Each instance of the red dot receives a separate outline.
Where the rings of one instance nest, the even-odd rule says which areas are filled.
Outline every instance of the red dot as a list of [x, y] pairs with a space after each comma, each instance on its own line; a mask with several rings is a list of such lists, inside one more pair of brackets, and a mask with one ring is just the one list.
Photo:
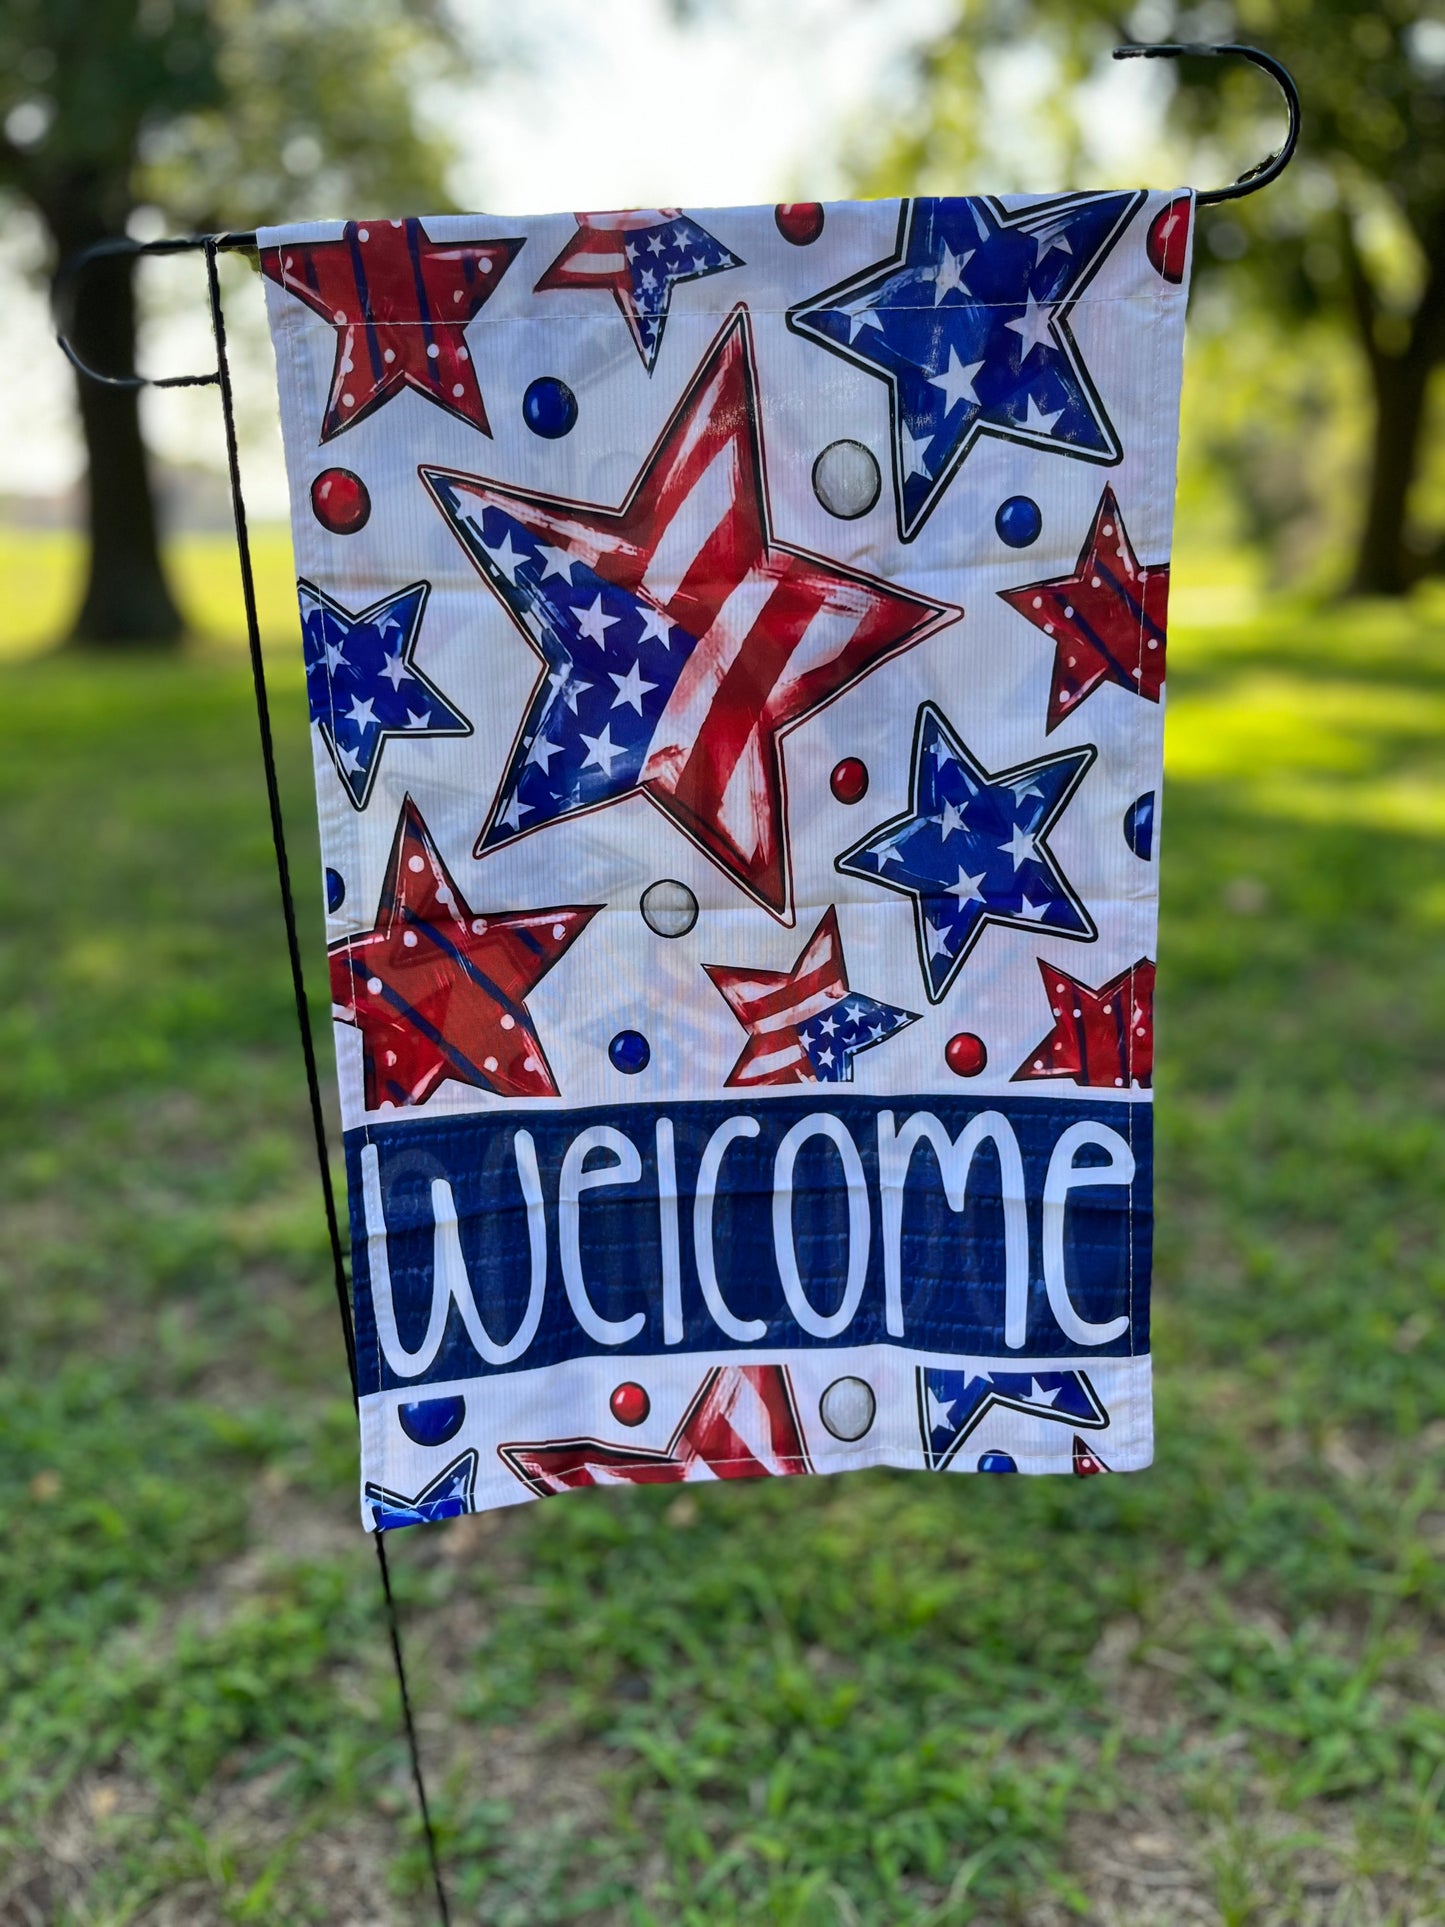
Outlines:
[[792, 244], [802, 246], [810, 244], [816, 240], [823, 230], [825, 216], [823, 205], [815, 203], [778, 204], [775, 209], [775, 221], [780, 233]]
[[631, 1427], [644, 1423], [650, 1412], [650, 1398], [645, 1389], [635, 1382], [627, 1381], [617, 1386], [611, 1395], [610, 1408], [614, 1417], [619, 1423]]
[[359, 476], [344, 468], [330, 468], [316, 477], [311, 486], [311, 503], [316, 519], [332, 533], [352, 535], [364, 527], [371, 513], [371, 500], [366, 486]]
[[954, 1035], [945, 1046], [945, 1059], [950, 1071], [961, 1077], [972, 1077], [981, 1073], [987, 1064], [987, 1051], [982, 1039], [973, 1033], [961, 1032]]
[[866, 765], [860, 758], [848, 757], [841, 760], [831, 772], [830, 785], [835, 798], [842, 803], [849, 805], [856, 804], [866, 795], [869, 785], [869, 773]]
[[1170, 202], [1157, 213], [1149, 227], [1146, 244], [1148, 259], [1157, 272], [1168, 282], [1175, 284], [1182, 282], [1187, 257], [1190, 216], [1190, 201], [1188, 196], [1181, 196]]

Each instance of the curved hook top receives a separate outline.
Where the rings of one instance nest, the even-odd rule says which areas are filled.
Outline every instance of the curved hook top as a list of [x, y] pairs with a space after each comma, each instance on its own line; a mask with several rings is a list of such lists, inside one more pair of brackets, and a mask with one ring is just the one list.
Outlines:
[[83, 272], [101, 260], [177, 254], [202, 250], [209, 254], [255, 248], [254, 233], [228, 233], [219, 235], [170, 237], [144, 242], [125, 235], [99, 240], [61, 263], [52, 283], [51, 306], [57, 327], [56, 337], [59, 347], [77, 372], [98, 385], [115, 389], [172, 388], [218, 385], [219, 369], [200, 374], [153, 378], [136, 373], [113, 374], [94, 368], [82, 358], [69, 339], [68, 327], [73, 305], [73, 293]]
[[1198, 191], [1195, 197], [1198, 206], [1211, 206], [1248, 196], [1275, 181], [1291, 161], [1298, 143], [1301, 123], [1301, 106], [1297, 86], [1288, 69], [1274, 57], [1258, 48], [1239, 43], [1205, 44], [1183, 43], [1127, 44], [1114, 48], [1112, 57], [1117, 60], [1236, 56], [1254, 64], [1274, 80], [1283, 94], [1288, 114], [1288, 127], [1283, 145], [1225, 187]]

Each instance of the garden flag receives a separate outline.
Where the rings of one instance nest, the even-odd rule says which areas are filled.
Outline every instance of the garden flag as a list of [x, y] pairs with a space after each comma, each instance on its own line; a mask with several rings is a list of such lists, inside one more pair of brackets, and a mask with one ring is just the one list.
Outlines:
[[476, 216], [293, 225], [260, 236], [292, 494], [301, 636], [321, 827], [329, 972], [349, 1189], [365, 1525], [380, 1530], [575, 1489], [897, 1466], [939, 1471], [1116, 1473], [1150, 1461], [1151, 1051], [1166, 610], [1191, 200], [1184, 194], [1108, 193], [499, 218]]

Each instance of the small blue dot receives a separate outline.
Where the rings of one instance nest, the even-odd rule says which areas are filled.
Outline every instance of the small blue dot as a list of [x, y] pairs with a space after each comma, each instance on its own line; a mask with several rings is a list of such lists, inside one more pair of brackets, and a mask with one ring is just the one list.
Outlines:
[[991, 1451], [983, 1454], [978, 1461], [978, 1471], [982, 1473], [1001, 1474], [1017, 1473], [1018, 1469], [1015, 1459], [1008, 1454], [1000, 1451]]
[[549, 439], [557, 439], [570, 432], [577, 420], [578, 407], [574, 392], [557, 377], [542, 377], [533, 381], [526, 390], [523, 401], [523, 413], [526, 424], [537, 435]]
[[649, 1064], [651, 1052], [647, 1039], [639, 1032], [632, 1030], [623, 1030], [614, 1036], [608, 1047], [610, 1060], [616, 1070], [624, 1074], [633, 1075], [642, 1072]]
[[461, 1428], [465, 1415], [466, 1405], [463, 1396], [426, 1399], [397, 1406], [398, 1418], [403, 1432], [415, 1443], [428, 1447], [444, 1444], [453, 1438]]
[[1144, 861], [1152, 860], [1155, 808], [1155, 792], [1151, 791], [1140, 795], [1124, 814], [1123, 827], [1126, 843], [1134, 855]]
[[339, 910], [345, 900], [346, 888], [344, 878], [336, 869], [328, 867], [325, 873], [325, 887], [328, 912], [333, 914]]
[[1027, 496], [1019, 495], [1008, 498], [1001, 504], [996, 514], [995, 525], [1000, 539], [1010, 547], [1019, 548], [1028, 546], [1037, 540], [1042, 528], [1042, 515], [1037, 503]]

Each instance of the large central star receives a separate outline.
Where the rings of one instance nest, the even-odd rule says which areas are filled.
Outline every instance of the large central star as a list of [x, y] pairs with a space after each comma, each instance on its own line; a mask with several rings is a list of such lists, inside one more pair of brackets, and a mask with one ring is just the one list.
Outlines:
[[1098, 752], [1089, 744], [992, 775], [977, 761], [934, 704], [925, 702], [918, 712], [913, 749], [910, 808], [871, 832], [836, 860], [837, 870], [909, 896], [914, 905], [920, 965], [930, 1002], [941, 1002], [986, 926], [993, 923], [1087, 940], [1098, 935], [1092, 920], [1059, 866], [1046, 841]]
[[890, 257], [791, 309], [788, 326], [888, 383], [893, 430], [895, 495], [901, 540], [915, 538], [980, 434], [991, 434], [1095, 462], [1115, 463], [1121, 448], [1069, 330], [1069, 312], [1145, 197], [1139, 192], [1075, 196], [1036, 203], [1011, 212], [993, 198], [911, 200], [902, 204], [896, 248]]
[[360, 1028], [364, 1055], [365, 1103], [368, 1110], [423, 1104], [447, 1078], [507, 1097], [555, 1097], [559, 1093], [524, 999], [588, 925], [598, 906], [573, 906], [475, 916], [463, 899], [414, 803], [408, 797], [400, 816], [373, 930], [337, 943], [329, 952], [332, 1000], [341, 1019]]
[[262, 271], [336, 329], [336, 359], [321, 435], [323, 443], [372, 413], [406, 386], [489, 435], [487, 416], [464, 330], [494, 291], [524, 241], [512, 239], [442, 242], [430, 240], [417, 219], [347, 222], [340, 240], [290, 243], [261, 251]]
[[874, 669], [960, 615], [960, 610], [784, 545], [771, 532], [748, 317], [741, 307], [721, 331], [620, 509], [579, 504], [439, 468], [419, 471], [450, 526], [543, 664], [476, 851], [478, 855], [562, 819], [642, 792], [744, 891], [786, 922], [793, 920], [781, 738]]

